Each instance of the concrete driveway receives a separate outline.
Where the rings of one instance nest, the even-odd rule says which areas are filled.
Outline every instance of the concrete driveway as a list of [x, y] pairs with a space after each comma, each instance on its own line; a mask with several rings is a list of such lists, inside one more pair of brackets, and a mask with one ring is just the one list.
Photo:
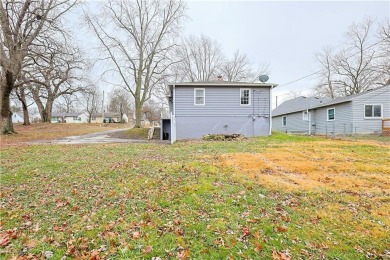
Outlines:
[[118, 129], [101, 132], [77, 136], [71, 136], [58, 139], [54, 140], [44, 140], [28, 142], [28, 144], [99, 144], [122, 143], [149, 143], [153, 142], [164, 143], [169, 143], [165, 141], [155, 140], [145, 140], [127, 139], [115, 137], [115, 133], [121, 132], [130, 129], [129, 127], [125, 129]]

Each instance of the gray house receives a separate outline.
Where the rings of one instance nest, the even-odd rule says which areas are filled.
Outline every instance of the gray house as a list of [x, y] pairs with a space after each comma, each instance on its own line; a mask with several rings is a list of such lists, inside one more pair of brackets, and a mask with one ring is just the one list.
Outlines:
[[293, 133], [322, 134], [362, 134], [379, 133], [382, 129], [382, 119], [390, 118], [390, 84], [376, 89], [345, 97], [333, 99], [309, 97], [311, 98], [299, 97], [285, 102], [273, 110], [272, 115], [272, 120], [273, 130], [276, 130]]
[[163, 139], [168, 139], [172, 142], [182, 139], [200, 138], [207, 134], [213, 134], [236, 133], [251, 137], [256, 136], [271, 135], [271, 90], [277, 84], [263, 83], [248, 83], [230, 82], [218, 80], [216, 81], [202, 82], [180, 83], [169, 85], [170, 93], [169, 99], [170, 113], [170, 119], [162, 120], [162, 135]]

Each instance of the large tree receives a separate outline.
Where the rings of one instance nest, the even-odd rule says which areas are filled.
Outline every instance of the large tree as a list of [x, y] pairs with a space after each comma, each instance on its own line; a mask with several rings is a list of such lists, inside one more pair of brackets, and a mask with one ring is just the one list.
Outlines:
[[362, 22], [351, 25], [345, 35], [345, 44], [341, 50], [337, 51], [329, 47], [316, 54], [317, 61], [319, 62], [321, 69], [319, 76], [319, 81], [316, 89], [318, 94], [332, 98], [360, 93], [379, 86], [384, 85], [390, 76], [389, 63], [390, 65], [390, 56], [388, 52], [389, 47], [388, 23], [381, 26], [378, 36], [375, 38], [375, 24], [372, 20], [368, 19]]
[[82, 80], [81, 71], [83, 64], [81, 60], [79, 49], [66, 46], [60, 43], [47, 43], [43, 47], [41, 51], [36, 51], [37, 55], [33, 59], [33, 64], [27, 68], [22, 72], [24, 76], [23, 80], [29, 88], [36, 103], [43, 122], [50, 122], [53, 106], [56, 99], [62, 96], [71, 95], [75, 94], [83, 89], [80, 82]]
[[197, 37], [191, 34], [191, 36], [183, 38], [181, 44], [176, 50], [176, 56], [179, 58], [180, 62], [175, 65], [173, 72], [180, 81], [207, 81], [217, 79], [217, 77], [221, 75], [222, 71], [222, 65], [225, 59], [221, 45], [208, 36], [204, 35]]
[[164, 73], [174, 62], [169, 54], [172, 51], [176, 44], [174, 40], [178, 34], [181, 22], [184, 16], [185, 4], [180, 0], [171, 0], [165, 1], [153, 0], [149, 1], [141, 0], [132, 1], [128, 0], [114, 0], [102, 5], [101, 11], [98, 15], [87, 14], [86, 19], [92, 31], [97, 38], [112, 64], [113, 68], [112, 72], [120, 78], [120, 82], [115, 82], [120, 84], [131, 93], [135, 101], [136, 127], [141, 127], [142, 108], [145, 102], [151, 97], [154, 87], [162, 81]]
[[0, 82], [1, 86], [0, 95], [0, 128], [1, 134], [14, 133], [12, 122], [12, 113], [10, 109], [10, 97], [12, 90], [18, 86], [17, 80], [20, 79], [20, 74], [24, 63], [30, 51], [30, 48], [40, 33], [46, 28], [55, 27], [56, 21], [74, 5], [76, 1], [68, 0], [34, 0], [17, 1], [9, 0], [3, 0], [0, 4], [0, 54], [1, 78]]

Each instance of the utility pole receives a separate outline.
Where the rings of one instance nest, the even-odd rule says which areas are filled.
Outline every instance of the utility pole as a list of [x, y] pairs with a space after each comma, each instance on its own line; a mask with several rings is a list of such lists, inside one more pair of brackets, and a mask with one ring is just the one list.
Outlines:
[[104, 123], [104, 89], [103, 91], [102, 106], [102, 123]]

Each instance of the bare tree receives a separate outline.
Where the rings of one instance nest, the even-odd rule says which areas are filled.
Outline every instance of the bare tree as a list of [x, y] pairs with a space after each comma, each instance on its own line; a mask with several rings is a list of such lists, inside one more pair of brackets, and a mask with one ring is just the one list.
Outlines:
[[81, 78], [80, 72], [82, 68], [82, 64], [80, 55], [78, 49], [56, 43], [53, 47], [49, 42], [43, 49], [38, 56], [34, 57], [34, 64], [23, 71], [24, 81], [29, 88], [36, 103], [43, 122], [50, 122], [54, 102], [58, 97], [66, 95], [71, 95], [83, 89], [78, 85]]
[[387, 20], [387, 21], [379, 25], [378, 33], [377, 34], [377, 38], [379, 41], [379, 47], [377, 56], [377, 61], [376, 66], [378, 70], [382, 75], [383, 76], [379, 79], [379, 83], [385, 84], [389, 84], [390, 80], [390, 20]]
[[34, 103], [32, 102], [31, 101], [31, 93], [28, 88], [24, 86], [20, 86], [20, 87], [14, 89], [14, 94], [17, 100], [21, 103], [22, 107], [23, 117], [23, 125], [30, 125], [30, 123], [28, 107], [32, 105]]
[[[374, 24], [372, 20], [368, 19], [360, 23], [354, 24], [350, 27], [345, 35], [346, 39], [346, 46], [340, 51], [336, 53], [330, 48], [326, 48], [321, 52], [315, 55], [322, 69], [319, 78], [319, 82], [317, 86], [317, 93], [328, 96], [332, 98], [339, 96], [346, 96], [363, 92], [372, 88], [378, 85], [383, 85], [385, 82], [383, 78], [385, 72], [380, 70], [378, 64], [380, 56], [377, 55], [379, 42], [374, 43]], [[388, 63], [389, 57], [387, 54], [382, 57]]]
[[180, 63], [178, 63], [173, 67], [174, 74], [177, 73], [176, 78], [178, 78], [182, 81], [208, 81], [217, 78], [222, 72], [222, 65], [225, 59], [220, 44], [213, 40], [209, 37], [204, 35], [197, 37], [193, 35], [183, 39], [181, 45], [176, 50], [176, 56], [180, 59]]
[[178, 32], [180, 23], [184, 15], [185, 4], [180, 0], [159, 1], [157, 0], [146, 1], [142, 0], [133, 1], [127, 0], [114, 0], [102, 6], [102, 13], [94, 16], [86, 15], [86, 19], [91, 29], [98, 39], [107, 54], [107, 58], [111, 61], [114, 67], [112, 71], [121, 78], [120, 84], [131, 93], [135, 100], [136, 127], [141, 127], [142, 108], [145, 102], [150, 99], [154, 88], [163, 78], [164, 73], [175, 61], [171, 60], [169, 53], [175, 46], [174, 39]]
[[222, 74], [225, 80], [230, 81], [238, 82], [243, 81], [249, 81], [253, 80], [256, 76], [251, 67], [250, 61], [249, 60], [246, 54], [241, 54], [238, 49], [234, 54], [233, 58], [231, 59], [226, 60], [222, 65]]
[[162, 104], [157, 102], [152, 99], [150, 100], [148, 100], [143, 109], [143, 113], [145, 117], [151, 124], [152, 125], [154, 125], [154, 122], [159, 123], [161, 119], [161, 115], [163, 111], [163, 109]]
[[100, 97], [100, 91], [96, 85], [92, 83], [89, 87], [85, 88], [83, 92], [82, 91], [82, 96], [84, 107], [84, 109], [87, 114], [88, 118], [88, 122], [91, 123], [92, 117], [95, 114], [99, 111], [101, 95]]
[[62, 95], [57, 98], [54, 103], [54, 110], [58, 112], [70, 113], [74, 113], [78, 110], [77, 106], [79, 103], [79, 97], [75, 94], [64, 94], [66, 95]]
[[75, 1], [67, 0], [38, 0], [34, 1], [30, 0], [20, 1], [3, 0], [0, 4], [0, 64], [2, 72], [1, 80], [0, 101], [0, 120], [1, 134], [14, 133], [12, 122], [12, 113], [10, 109], [10, 97], [12, 90], [18, 87], [16, 83], [19, 77], [26, 58], [30, 51], [30, 47], [37, 37], [45, 28], [55, 26], [55, 22], [75, 4]]
[[125, 90], [122, 88], [116, 88], [110, 92], [109, 109], [109, 111], [114, 112], [119, 112], [120, 114], [120, 122], [123, 122], [123, 115], [125, 114], [130, 115], [132, 108], [132, 103], [130, 97], [129, 92]]
[[336, 90], [333, 85], [333, 79], [334, 75], [333, 62], [334, 57], [333, 54], [333, 48], [329, 46], [330, 47], [324, 47], [322, 51], [315, 54], [317, 61], [321, 65], [322, 69], [319, 76], [319, 81], [316, 87], [316, 91], [319, 96], [327, 96], [333, 99], [333, 98], [337, 97]]

